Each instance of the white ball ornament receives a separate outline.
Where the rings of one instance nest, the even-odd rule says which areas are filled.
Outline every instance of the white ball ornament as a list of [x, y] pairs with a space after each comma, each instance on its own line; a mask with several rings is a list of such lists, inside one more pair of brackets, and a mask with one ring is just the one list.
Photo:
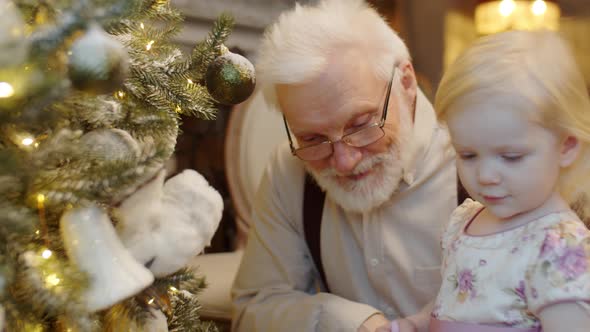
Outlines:
[[124, 46], [112, 36], [105, 32], [99, 25], [91, 25], [86, 34], [75, 41], [70, 50], [68, 69], [69, 77], [74, 87], [79, 90], [97, 94], [105, 94], [113, 92], [121, 87], [129, 69], [129, 60], [127, 52]]

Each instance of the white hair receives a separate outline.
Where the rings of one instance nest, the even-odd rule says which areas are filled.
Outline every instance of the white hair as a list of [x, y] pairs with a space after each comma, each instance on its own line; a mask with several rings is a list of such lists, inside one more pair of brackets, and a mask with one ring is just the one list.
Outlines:
[[361, 60], [369, 63], [377, 78], [388, 79], [394, 64], [403, 60], [410, 60], [409, 52], [405, 44], [376, 11], [361, 0], [322, 0], [316, 5], [301, 6], [297, 4], [293, 10], [283, 13], [275, 23], [265, 32], [256, 66], [257, 79], [269, 104], [276, 105], [275, 86], [279, 84], [295, 84], [304, 83], [316, 77], [323, 72], [328, 65], [330, 58], [345, 52], [356, 52]]

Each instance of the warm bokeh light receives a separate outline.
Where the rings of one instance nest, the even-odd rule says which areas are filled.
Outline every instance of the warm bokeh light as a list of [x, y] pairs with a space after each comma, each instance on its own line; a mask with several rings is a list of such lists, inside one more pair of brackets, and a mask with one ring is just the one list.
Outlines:
[[547, 6], [544, 0], [535, 0], [532, 5], [531, 9], [534, 15], [537, 16], [544, 15], [547, 10]]
[[499, 11], [502, 16], [506, 17], [512, 14], [516, 8], [516, 4], [515, 4], [514, 0], [502, 0], [499, 5]]
[[492, 1], [486, 1], [478, 4], [475, 10], [475, 22], [476, 30], [479, 35], [486, 35], [508, 30], [534, 30], [539, 29], [558, 30], [560, 17], [561, 15], [559, 6], [554, 2], [549, 2], [541, 0], [496, 0]]
[[0, 82], [0, 98], [6, 98], [10, 97], [14, 95], [14, 89], [11, 84], [10, 84], [6, 82]]
[[46, 283], [53, 286], [57, 286], [60, 282], [61, 280], [58, 278], [56, 274], [49, 274], [45, 279]]
[[45, 259], [47, 259], [51, 257], [52, 255], [52, 251], [48, 249], [47, 249], [43, 251], [41, 256]]
[[34, 143], [34, 139], [29, 137], [22, 139], [21, 143], [25, 146], [29, 146]]

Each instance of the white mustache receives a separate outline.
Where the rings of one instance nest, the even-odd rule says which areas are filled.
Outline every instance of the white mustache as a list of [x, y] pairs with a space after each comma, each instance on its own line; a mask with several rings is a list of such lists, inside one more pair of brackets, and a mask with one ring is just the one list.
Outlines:
[[320, 172], [321, 176], [330, 177], [341, 177], [352, 176], [362, 174], [368, 171], [381, 164], [386, 160], [391, 157], [390, 153], [383, 153], [376, 155], [362, 161], [355, 167], [353, 171], [347, 174], [341, 173], [332, 167], [330, 167]]

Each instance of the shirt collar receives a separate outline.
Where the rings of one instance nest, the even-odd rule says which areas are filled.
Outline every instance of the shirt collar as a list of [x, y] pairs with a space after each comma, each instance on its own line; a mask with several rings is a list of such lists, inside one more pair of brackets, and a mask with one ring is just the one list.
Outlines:
[[410, 186], [415, 180], [417, 171], [430, 144], [433, 133], [438, 126], [435, 113], [432, 105], [419, 88], [417, 89], [416, 107], [410, 140], [407, 142], [409, 151], [406, 157], [402, 159], [403, 175], [403, 181]]

